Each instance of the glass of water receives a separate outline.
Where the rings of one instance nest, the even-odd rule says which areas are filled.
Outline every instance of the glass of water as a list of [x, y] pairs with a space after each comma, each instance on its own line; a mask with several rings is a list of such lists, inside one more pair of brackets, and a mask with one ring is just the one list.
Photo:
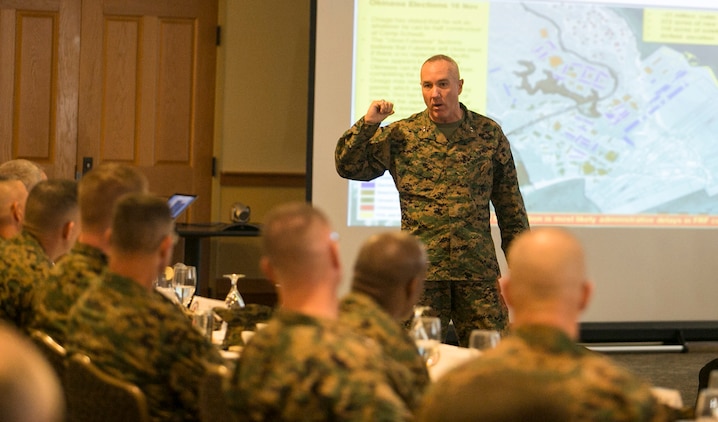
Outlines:
[[184, 307], [188, 307], [196, 290], [197, 281], [196, 268], [193, 266], [187, 266], [183, 264], [176, 264], [174, 270], [173, 287], [181, 303]]
[[439, 347], [441, 343], [441, 323], [440, 318], [436, 317], [423, 316], [419, 316], [414, 318], [410, 332], [410, 335], [415, 342], [418, 351], [426, 363], [428, 367], [435, 365], [439, 359]]

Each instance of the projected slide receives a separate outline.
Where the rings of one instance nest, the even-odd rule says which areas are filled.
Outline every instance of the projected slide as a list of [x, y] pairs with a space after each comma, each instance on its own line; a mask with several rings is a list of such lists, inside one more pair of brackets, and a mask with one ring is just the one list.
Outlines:
[[[630, 6], [580, 1], [489, 1], [358, 0], [356, 11], [353, 122], [363, 115], [373, 98], [395, 102], [394, 121], [424, 109], [419, 82], [419, 68], [426, 58], [439, 52], [457, 59], [465, 85], [460, 99], [468, 107], [499, 121], [512, 146], [531, 224], [718, 227], [718, 62], [718, 4], [711, 9], [683, 1], [674, 6], [640, 1]], [[361, 226], [399, 226], [400, 217], [398, 197], [389, 174], [370, 182], [350, 182], [349, 224]]]

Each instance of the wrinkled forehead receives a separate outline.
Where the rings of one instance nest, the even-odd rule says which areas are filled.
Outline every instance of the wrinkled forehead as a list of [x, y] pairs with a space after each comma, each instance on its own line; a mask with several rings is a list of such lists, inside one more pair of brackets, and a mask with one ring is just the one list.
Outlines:
[[421, 82], [430, 81], [428, 82], [446, 79], [452, 80], [456, 80], [460, 79], [458, 67], [455, 64], [445, 60], [435, 60], [423, 64], [420, 74]]

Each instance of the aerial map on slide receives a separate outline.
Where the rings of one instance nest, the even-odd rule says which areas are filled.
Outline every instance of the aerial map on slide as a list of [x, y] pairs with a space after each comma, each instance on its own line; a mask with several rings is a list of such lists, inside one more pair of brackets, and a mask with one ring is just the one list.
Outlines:
[[718, 213], [718, 108], [713, 104], [718, 92], [714, 68], [701, 61], [703, 55], [717, 54], [714, 47], [707, 48], [699, 43], [713, 43], [718, 35], [718, 15], [695, 12], [618, 8], [572, 4], [517, 3], [493, 5], [491, 9], [491, 22], [514, 22], [524, 28], [521, 34], [492, 25], [489, 44], [488, 110], [500, 121], [524, 170], [522, 188], [531, 210], [620, 214], [651, 213]]
[[[522, 192], [533, 224], [573, 224], [718, 226], [718, 82], [718, 11], [644, 6], [621, 7], [601, 4], [538, 1], [450, 2], [446, 8], [438, 2], [394, 1], [390, 8], [406, 10], [399, 25], [381, 25], [382, 13], [359, 8], [358, 27], [370, 27], [374, 34], [392, 30], [399, 39], [403, 30], [421, 45], [421, 38], [413, 32], [431, 10], [431, 21], [444, 22], [455, 31], [436, 31], [433, 36], [445, 36], [448, 53], [458, 60], [467, 87], [474, 86], [474, 92], [465, 88], [460, 99], [464, 102], [480, 95], [485, 103], [471, 107], [499, 122], [512, 145]], [[351, 182], [350, 189], [350, 223], [357, 225], [385, 224], [398, 225], [398, 202], [390, 176], [386, 175], [370, 183]], [[398, 76], [406, 78], [395, 66], [401, 61], [403, 49], [386, 52], [392, 59], [386, 64], [375, 38], [371, 39], [372, 48], [363, 65], [376, 73], [355, 69], [357, 76], [354, 90], [367, 95], [355, 95], [360, 116], [371, 98], [392, 98], [391, 88], [379, 82]], [[427, 48], [419, 46], [413, 53], [425, 59]], [[424, 107], [420, 97], [411, 112], [420, 111]], [[418, 93], [415, 79], [406, 92]], [[362, 37], [358, 37], [356, 52], [362, 54]], [[396, 91], [392, 97], [403, 98], [405, 91]], [[412, 113], [398, 111], [396, 119]], [[475, 89], [478, 78], [483, 80], [480, 89]], [[411, 61], [412, 72], [416, 73], [417, 65]], [[373, 25], [364, 21], [374, 15]]]

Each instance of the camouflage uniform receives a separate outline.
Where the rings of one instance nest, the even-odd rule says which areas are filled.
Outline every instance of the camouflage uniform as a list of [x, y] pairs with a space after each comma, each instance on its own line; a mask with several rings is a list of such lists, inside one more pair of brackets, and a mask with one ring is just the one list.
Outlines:
[[[456, 281], [446, 282], [442, 281], [426, 282], [420, 304], [431, 306], [432, 310], [425, 312], [426, 315], [439, 316], [442, 321], [442, 329], [445, 334], [449, 321], [449, 315], [454, 321], [454, 326], [461, 345], [468, 346], [468, 340], [471, 330], [481, 328], [499, 330], [503, 336], [508, 333], [508, 309], [501, 294], [497, 279], [492, 281]], [[404, 326], [409, 327], [411, 321], [406, 321]]]
[[32, 320], [34, 291], [37, 284], [47, 279], [52, 263], [41, 245], [36, 238], [24, 230], [20, 235], [0, 243], [0, 319], [7, 320], [23, 330], [27, 330]]
[[35, 308], [33, 326], [49, 335], [60, 344], [64, 344], [68, 314], [71, 308], [82, 295], [107, 267], [107, 257], [99, 248], [78, 242], [73, 247], [71, 251], [60, 259], [56, 265], [51, 270], [47, 281], [37, 286], [35, 296]]
[[207, 362], [219, 363], [223, 361], [217, 349], [191, 325], [191, 321], [170, 301], [155, 291], [150, 292], [135, 281], [106, 271], [101, 279], [88, 290], [71, 310], [68, 318], [67, 345], [68, 352], [79, 352], [87, 354], [98, 367], [111, 375], [136, 384], [146, 395], [152, 419], [159, 421], [187, 421], [198, 420], [198, 390]]
[[[459, 392], [466, 392], [465, 385], [480, 377], [498, 373], [508, 376], [528, 376], [538, 381], [543, 387], [543, 393], [546, 397], [557, 398], [564, 404], [573, 421], [629, 421], [633, 422], [670, 420], [666, 407], [660, 405], [650, 391], [650, 385], [604, 356], [593, 352], [575, 343], [563, 332], [553, 327], [537, 325], [519, 327], [510, 335], [501, 340], [498, 346], [466, 364], [452, 370], [437, 381], [426, 394], [424, 406], [431, 407], [432, 403], [448, 399]], [[481, 406], [480, 397], [476, 397], [476, 406]]]
[[370, 296], [357, 292], [352, 292], [343, 298], [340, 307], [340, 322], [350, 327], [356, 332], [374, 340], [381, 346], [388, 360], [389, 376], [393, 380], [397, 390], [409, 409], [413, 410], [417, 409], [423, 394], [430, 381], [429, 375], [424, 361], [418, 352], [415, 343], [408, 335], [405, 328], [384, 311]]
[[[400, 195], [402, 228], [417, 236], [427, 247], [429, 256], [428, 289], [421, 302], [431, 306], [440, 314], [445, 329], [451, 317], [464, 344], [472, 328], [486, 327], [504, 330], [507, 324], [508, 312], [498, 290], [499, 267], [491, 234], [489, 201], [493, 204], [501, 231], [502, 245], [504, 252], [515, 236], [529, 227], [512, 154], [509, 143], [498, 124], [488, 118], [468, 110], [461, 104], [464, 116], [460, 125], [448, 140], [429, 116], [427, 110], [381, 128], [376, 124], [366, 124], [363, 117], [339, 139], [335, 153], [336, 169], [341, 177], [359, 180], [370, 180], [380, 176], [388, 169]], [[469, 294], [464, 303], [455, 302], [457, 297], [450, 285], [458, 281], [471, 283], [462, 288], [462, 294]], [[447, 296], [452, 306], [442, 308], [434, 302], [433, 295]], [[492, 313], [481, 315], [481, 309], [493, 309]], [[465, 310], [468, 303], [474, 303], [472, 310]], [[471, 320], [462, 320], [470, 314]]]
[[358, 336], [335, 321], [324, 320], [281, 309], [269, 321], [267, 327], [257, 332], [250, 343], [243, 350], [241, 359], [233, 375], [227, 394], [229, 405], [240, 420], [263, 421], [316, 421], [331, 420], [354, 421], [398, 421], [410, 419], [410, 414], [387, 380], [380, 348], [371, 340]]
[[232, 346], [244, 346], [244, 342], [241, 337], [242, 331], [256, 331], [256, 323], [264, 323], [270, 318], [274, 310], [272, 307], [260, 304], [256, 304], [248, 303], [245, 307], [236, 309], [222, 308], [214, 308], [214, 312], [227, 324], [225, 335], [222, 345], [222, 349], [228, 349]]

